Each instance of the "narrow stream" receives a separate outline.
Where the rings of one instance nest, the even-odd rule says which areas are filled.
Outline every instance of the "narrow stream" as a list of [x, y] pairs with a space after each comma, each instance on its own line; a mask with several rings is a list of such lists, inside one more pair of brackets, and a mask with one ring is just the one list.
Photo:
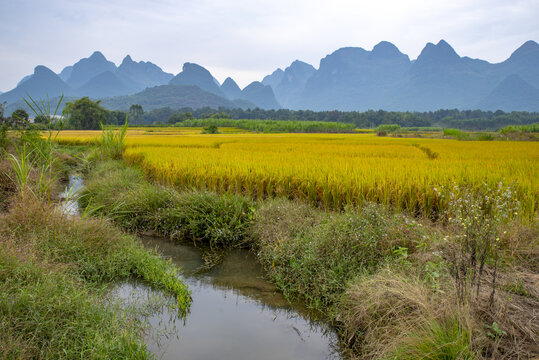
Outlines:
[[[158, 359], [214, 360], [281, 359], [342, 359], [336, 347], [337, 337], [329, 326], [311, 319], [309, 312], [300, 305], [291, 306], [273, 284], [263, 279], [263, 269], [252, 252], [245, 250], [234, 250], [225, 255], [218, 265], [206, 271], [204, 257], [209, 253], [190, 244], [178, 244], [159, 237], [144, 236], [140, 238], [146, 247], [156, 250], [181, 268], [182, 279], [187, 282], [192, 293], [193, 301], [189, 313], [185, 319], [180, 319], [165, 306], [150, 312], [146, 319], [150, 325], [150, 331], [146, 337], [147, 344]], [[149, 303], [155, 292], [143, 284], [131, 281], [120, 284], [112, 290], [112, 296], [121, 300], [126, 304]], [[77, 214], [77, 203], [69, 195], [83, 186], [83, 180], [77, 176], [71, 176], [68, 187], [62, 196], [66, 200], [61, 203], [61, 209], [69, 215]]]
[[[334, 345], [338, 342], [336, 336], [327, 325], [310, 320], [308, 312], [300, 307], [292, 307], [276, 289], [274, 285], [263, 279], [263, 270], [252, 253], [246, 250], [235, 250], [230, 252], [219, 265], [206, 272], [199, 271], [204, 265], [202, 250], [188, 244], [177, 244], [161, 238], [151, 237], [142, 237], [144, 245], [150, 248], [154, 248], [182, 269], [182, 277], [192, 291], [193, 302], [186, 320], [176, 319], [168, 313], [166, 308], [149, 318], [149, 322], [154, 331], [165, 335], [171, 328], [175, 329], [174, 335], [157, 338], [148, 336], [148, 343], [151, 351], [161, 359], [202, 359], [206, 360], [279, 359], [341, 359]], [[115, 290], [121, 299], [143, 299], [151, 290], [141, 284], [124, 283]]]

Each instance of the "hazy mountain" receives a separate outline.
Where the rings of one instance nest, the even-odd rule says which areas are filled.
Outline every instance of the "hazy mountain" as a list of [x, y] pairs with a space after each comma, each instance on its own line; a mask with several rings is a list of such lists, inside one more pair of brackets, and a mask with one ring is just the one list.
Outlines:
[[[526, 82], [537, 88], [539, 81], [539, 47], [535, 41], [529, 41], [515, 51], [508, 60], [498, 64], [492, 64], [482, 60], [459, 56], [447, 42], [442, 40], [436, 44], [428, 43], [415, 61], [411, 61], [392, 44], [387, 42], [381, 42], [370, 51], [359, 48], [342, 48], [322, 59], [319, 68], [307, 82], [297, 102], [289, 102], [287, 107], [320, 110], [365, 110], [372, 109], [425, 111], [443, 108], [457, 108], [464, 109], [483, 104], [482, 100], [486, 98], [503, 79], [512, 74], [517, 74]], [[515, 102], [515, 107], [511, 110], [519, 110], [520, 103]], [[531, 107], [539, 111], [538, 102]]]
[[311, 65], [301, 61], [297, 60], [283, 71], [281, 79], [277, 85], [268, 85], [272, 87], [276, 100], [285, 108], [294, 103], [297, 102], [297, 98], [303, 90], [307, 81], [317, 70]]
[[76, 89], [83, 85], [96, 76], [100, 74], [108, 71], [112, 73], [116, 72], [116, 65], [112, 62], [108, 61], [100, 51], [95, 51], [89, 58], [85, 58], [80, 60], [74, 64], [70, 75], [66, 82], [73, 88]]
[[14, 89], [0, 95], [0, 102], [12, 103], [22, 99], [29, 95], [36, 100], [47, 97], [52, 98], [71, 92], [71, 88], [61, 80], [59, 76], [45, 66], [40, 65], [35, 68], [33, 75]]
[[402, 78], [404, 85], [394, 93], [392, 107], [397, 109], [410, 110], [433, 110], [441, 108], [466, 108], [475, 103], [489, 93], [498, 81], [485, 75], [491, 65], [484, 61], [467, 58], [461, 58], [447, 42], [442, 40], [436, 44], [428, 43], [412, 66], [407, 77]]
[[208, 70], [199, 65], [192, 63], [185, 63], [183, 66], [182, 71], [169, 81], [169, 85], [194, 85], [205, 91], [212, 93], [219, 96], [223, 97], [225, 96], [219, 87], [214, 78]]
[[141, 61], [137, 62], [133, 61], [131, 57], [128, 54], [123, 60], [116, 72], [116, 74], [129, 88], [134, 92], [140, 91], [148, 87], [150, 87], [167, 84], [175, 75], [163, 71], [160, 67], [150, 62]]
[[130, 92], [130, 90], [116, 75], [109, 71], [106, 71], [94, 77], [82, 86], [76, 90], [76, 94], [80, 96], [88, 96], [92, 98], [100, 98], [124, 95]]
[[223, 83], [220, 88], [224, 95], [229, 99], [240, 99], [242, 96], [241, 90], [237, 84], [232, 78], [228, 77]]
[[17, 83], [17, 86], [19, 86], [26, 81], [30, 79], [33, 75], [34, 74], [30, 74], [25, 76]]
[[67, 82], [73, 71], [73, 66], [65, 66], [62, 71], [58, 74], [61, 79], [65, 82]]
[[539, 89], [532, 86], [521, 78], [519, 75], [513, 74], [504, 79], [487, 97], [478, 103], [476, 107], [487, 110], [497, 110], [510, 111], [516, 108], [520, 110], [529, 111], [537, 111], [539, 102]]
[[512, 55], [505, 61], [497, 65], [498, 71], [502, 73], [505, 77], [512, 74], [517, 74], [534, 87], [539, 88], [539, 45], [537, 42], [529, 40], [511, 54]]
[[284, 76], [284, 71], [280, 68], [278, 68], [271, 74], [264, 77], [262, 81], [262, 84], [271, 86], [273, 90], [277, 87], [282, 80]]
[[253, 103], [258, 107], [265, 109], [279, 109], [280, 107], [275, 98], [273, 91], [271, 87], [260, 82], [255, 81], [250, 84], [242, 90], [242, 98], [249, 101]]
[[[21, 101], [27, 92], [36, 97], [54, 97], [63, 93], [67, 96], [79, 96], [86, 95], [96, 98], [119, 95], [127, 95], [158, 85], [192, 85], [200, 88], [187, 87], [182, 90], [180, 102], [209, 103], [232, 104], [243, 107], [258, 106], [267, 109], [284, 107], [294, 109], [329, 110], [357, 110], [362, 111], [370, 109], [426, 111], [447, 108], [472, 109], [478, 107], [483, 109], [524, 110], [539, 111], [539, 103], [535, 93], [539, 86], [539, 45], [534, 41], [528, 41], [514, 51], [507, 60], [494, 64], [483, 60], [460, 56], [446, 41], [441, 40], [436, 44], [428, 42], [416, 60], [412, 61], [393, 44], [383, 40], [370, 51], [357, 47], [341, 48], [321, 59], [318, 69], [301, 61], [295, 61], [284, 70], [278, 69], [259, 82], [252, 83], [242, 91], [230, 77], [220, 86], [208, 70], [196, 64], [185, 63], [182, 71], [174, 77], [150, 62], [134, 62], [128, 54], [118, 68], [97, 51], [73, 65], [65, 67], [58, 76], [44, 66], [38, 66], [33, 74], [24, 77], [14, 89], [0, 95], [0, 101], [7, 101], [9, 107]], [[166, 91], [159, 91], [166, 99], [167, 104], [174, 102]], [[220, 100], [207, 98], [206, 92], [218, 96]], [[195, 91], [191, 100], [185, 92], [190, 89]], [[153, 93], [148, 93], [157, 102]]]
[[350, 110], [366, 110], [372, 108], [386, 108], [391, 100], [394, 89], [402, 85], [403, 79], [408, 73], [412, 65], [407, 55], [402, 54], [394, 44], [386, 42], [381, 42], [370, 51], [360, 48], [349, 47], [340, 49], [322, 59], [318, 71], [308, 80], [297, 104], [291, 104], [297, 108], [311, 108], [317, 110], [335, 109]]
[[165, 107], [169, 107], [173, 109], [178, 109], [184, 107], [200, 108], [205, 107], [210, 107], [216, 109], [219, 107], [235, 108], [242, 107], [254, 107], [253, 104], [242, 102], [234, 102], [203, 90], [196, 86], [190, 85], [164, 85], [151, 88], [148, 88], [141, 92], [130, 96], [122, 96], [104, 99], [102, 101], [103, 106], [112, 110], [128, 110], [132, 104], [141, 104], [145, 111]]

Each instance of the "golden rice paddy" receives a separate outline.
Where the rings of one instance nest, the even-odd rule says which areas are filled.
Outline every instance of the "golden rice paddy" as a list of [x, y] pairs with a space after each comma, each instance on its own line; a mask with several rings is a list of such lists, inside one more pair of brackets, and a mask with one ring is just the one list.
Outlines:
[[[258, 198], [276, 196], [305, 199], [318, 205], [330, 208], [339, 208], [348, 204], [358, 205], [365, 201], [375, 201], [429, 216], [444, 207], [439, 194], [441, 189], [456, 185], [474, 188], [494, 187], [501, 183], [512, 186], [521, 205], [521, 213], [527, 217], [535, 217], [539, 198], [539, 143], [508, 141], [461, 141], [441, 139], [378, 137], [372, 134], [259, 134], [243, 133], [237, 129], [225, 129], [221, 135], [203, 135], [198, 128], [173, 128], [168, 130], [142, 129], [129, 130], [126, 143], [125, 160], [142, 168], [150, 177], [164, 184], [187, 188], [197, 188], [248, 195]], [[100, 131], [63, 131], [58, 138], [61, 143], [82, 144], [94, 142], [100, 135]]]

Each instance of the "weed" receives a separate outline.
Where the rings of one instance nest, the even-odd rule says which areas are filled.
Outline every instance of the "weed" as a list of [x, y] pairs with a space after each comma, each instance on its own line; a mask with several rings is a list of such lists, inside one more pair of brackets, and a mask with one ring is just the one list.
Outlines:
[[127, 132], [128, 125], [127, 118], [124, 124], [117, 132], [114, 127], [110, 126], [107, 127], [102, 124], [100, 124], [102, 131], [100, 143], [100, 149], [102, 158], [107, 159], [113, 159], [117, 160], [122, 158], [123, 153], [125, 145], [124, 143]]

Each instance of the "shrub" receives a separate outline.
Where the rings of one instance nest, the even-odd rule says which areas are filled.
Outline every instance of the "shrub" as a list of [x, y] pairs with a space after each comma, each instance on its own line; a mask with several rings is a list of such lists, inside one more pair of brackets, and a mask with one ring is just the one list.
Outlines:
[[400, 125], [396, 124], [383, 124], [378, 126], [375, 130], [376, 131], [378, 136], [385, 136], [392, 133], [397, 133], [401, 131], [402, 129]]
[[270, 277], [288, 297], [305, 297], [309, 306], [323, 310], [333, 303], [345, 291], [347, 282], [364, 271], [373, 271], [386, 262], [414, 251], [415, 246], [423, 240], [421, 227], [414, 222], [407, 223], [405, 217], [390, 214], [384, 207], [372, 204], [366, 206], [359, 211], [349, 208], [342, 213], [329, 213], [318, 210], [310, 210], [297, 203], [288, 203], [284, 200], [268, 201], [258, 210], [252, 232], [258, 248], [258, 256]]
[[219, 133], [218, 128], [215, 124], [211, 124], [208, 126], [203, 128], [202, 134], [217, 134]]

